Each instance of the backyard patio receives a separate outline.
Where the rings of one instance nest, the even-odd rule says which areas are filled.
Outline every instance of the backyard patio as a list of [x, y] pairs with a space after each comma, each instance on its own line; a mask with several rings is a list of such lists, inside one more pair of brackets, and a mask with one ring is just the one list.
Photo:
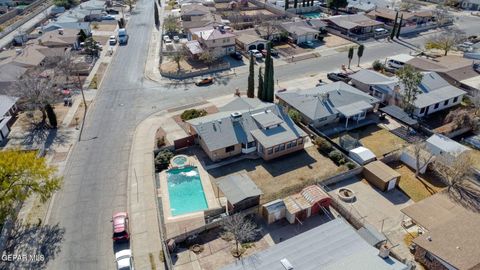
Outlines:
[[208, 172], [212, 178], [218, 178], [232, 173], [241, 172], [245, 172], [265, 194], [261, 198], [262, 203], [281, 198], [299, 191], [304, 187], [315, 182], [316, 179], [323, 179], [333, 175], [339, 172], [339, 167], [334, 164], [330, 159], [320, 154], [316, 148], [312, 146], [293, 154], [267, 162], [260, 159], [252, 160], [248, 159], [239, 161], [222, 167], [210, 170]]

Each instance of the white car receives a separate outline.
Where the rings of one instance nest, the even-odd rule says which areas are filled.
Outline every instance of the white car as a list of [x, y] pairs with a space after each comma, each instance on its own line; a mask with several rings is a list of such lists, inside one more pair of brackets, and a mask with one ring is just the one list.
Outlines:
[[109, 37], [109, 45], [113, 45], [112, 46], [116, 44], [117, 42], [116, 36], [113, 35]]
[[172, 42], [172, 41], [168, 35], [164, 35], [163, 37], [163, 41], [166, 43], [168, 43]]
[[117, 270], [134, 270], [133, 259], [132, 253], [130, 249], [125, 249], [115, 253], [116, 263]]
[[179, 42], [180, 39], [179, 36], [174, 36], [173, 39], [174, 42]]
[[251, 50], [249, 50], [248, 53], [253, 55], [255, 58], [259, 59], [263, 58], [263, 56], [261, 52], [255, 49]]

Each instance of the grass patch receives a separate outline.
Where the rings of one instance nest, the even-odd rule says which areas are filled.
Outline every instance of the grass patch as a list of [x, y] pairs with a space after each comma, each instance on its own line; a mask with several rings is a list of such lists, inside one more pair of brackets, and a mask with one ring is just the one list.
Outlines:
[[151, 253], [149, 253], [149, 258], [151, 269], [154, 270], [156, 269], [156, 266], [153, 254]]
[[160, 262], [165, 262], [165, 255], [162, 249], [159, 253], [159, 258]]
[[89, 88], [92, 89], [98, 89], [98, 80], [97, 75], [96, 73], [93, 77], [91, 82], [90, 83]]
[[350, 47], [354, 47], [352, 48], [357, 49], [358, 47], [358, 45], [352, 45], [350, 46], [345, 46], [335, 49], [335, 51], [340, 52], [346, 52], [348, 51]]
[[395, 162], [395, 163], [388, 164], [402, 175], [398, 185], [401, 190], [414, 201], [417, 202], [422, 200], [440, 191], [446, 187], [440, 179], [431, 173], [427, 171], [424, 175], [419, 175], [419, 179], [415, 177], [415, 171], [411, 169], [405, 165], [399, 162]]

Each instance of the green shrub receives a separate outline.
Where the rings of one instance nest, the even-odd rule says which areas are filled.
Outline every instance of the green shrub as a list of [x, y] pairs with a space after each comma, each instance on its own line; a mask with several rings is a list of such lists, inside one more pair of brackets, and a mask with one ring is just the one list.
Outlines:
[[157, 147], [158, 149], [164, 146], [165, 146], [166, 142], [165, 140], [165, 136], [160, 136], [162, 137], [157, 138]]
[[183, 121], [185, 121], [200, 117], [207, 115], [207, 113], [206, 111], [202, 109], [203, 110], [191, 109], [187, 109], [189, 110], [185, 110], [180, 116]]
[[157, 171], [161, 171], [168, 168], [170, 161], [170, 160], [174, 155], [174, 153], [167, 149], [166, 149], [159, 151], [155, 158], [155, 166]]
[[297, 110], [292, 109], [291, 108], [288, 112], [289, 117], [296, 123], [300, 123], [302, 119], [301, 115], [300, 114]]
[[381, 71], [384, 67], [384, 66], [379, 60], [375, 60], [372, 64], [372, 68], [376, 71]]
[[324, 153], [330, 153], [333, 149], [333, 148], [332, 144], [325, 139], [320, 137], [317, 137], [314, 142], [315, 145], [317, 145], [318, 150]]
[[334, 163], [340, 164], [340, 162], [344, 161], [344, 158], [342, 153], [338, 150], [334, 150], [332, 151], [328, 154], [328, 155], [331, 160], [332, 158], [332, 161], [336, 162]]
[[356, 167], [355, 163], [354, 163], [350, 161], [348, 162], [346, 162], [345, 165], [349, 170], [351, 170], [355, 168]]

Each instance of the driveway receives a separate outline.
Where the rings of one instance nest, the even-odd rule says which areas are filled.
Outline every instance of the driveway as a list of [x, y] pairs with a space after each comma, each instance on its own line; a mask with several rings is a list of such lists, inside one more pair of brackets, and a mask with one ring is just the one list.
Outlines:
[[338, 199], [337, 192], [340, 188], [345, 187], [349, 188], [355, 193], [356, 199], [353, 203], [349, 203], [337, 200], [342, 205], [354, 216], [359, 220], [370, 224], [385, 235], [389, 241], [390, 246], [399, 245], [392, 250], [403, 258], [414, 259], [403, 240], [407, 233], [401, 226], [401, 222], [404, 218], [404, 214], [400, 210], [414, 203], [413, 201], [397, 188], [389, 192], [382, 192], [372, 186], [365, 180], [355, 178], [351, 178], [332, 185], [328, 186], [330, 196]]

